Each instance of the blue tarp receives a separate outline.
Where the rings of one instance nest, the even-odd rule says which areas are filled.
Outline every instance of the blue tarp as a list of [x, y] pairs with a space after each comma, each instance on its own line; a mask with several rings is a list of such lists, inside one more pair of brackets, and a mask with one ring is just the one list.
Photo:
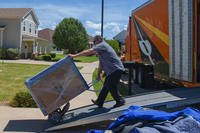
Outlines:
[[[198, 122], [200, 122], [200, 111], [196, 109], [192, 108], [187, 108], [180, 111], [172, 112], [173, 113], [168, 113], [163, 111], [153, 110], [146, 110], [139, 106], [131, 106], [121, 114], [117, 119], [117, 120], [110, 124], [108, 128], [106, 129], [111, 130], [113, 130], [117, 128], [118, 127], [123, 124], [130, 125], [136, 122], [137, 121], [144, 121], [159, 122], [168, 121], [172, 121], [177, 118], [181, 116], [191, 116], [191, 117]], [[97, 130], [91, 130], [87, 132], [90, 133], [98, 133], [103, 132], [105, 131]]]

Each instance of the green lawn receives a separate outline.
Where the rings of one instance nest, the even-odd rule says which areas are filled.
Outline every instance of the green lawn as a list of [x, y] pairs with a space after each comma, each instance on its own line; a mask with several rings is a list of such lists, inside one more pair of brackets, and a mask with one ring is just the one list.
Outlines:
[[49, 66], [43, 65], [36, 65], [24, 64], [6, 63], [2, 63], [4, 64], [0, 64], [1, 68], [0, 66], [1, 73], [0, 71], [0, 101], [9, 101], [14, 97], [16, 93], [23, 90], [27, 90], [27, 89], [24, 84], [25, 80], [31, 77], [47, 67]]
[[63, 54], [56, 54], [56, 57], [51, 60], [53, 61], [57, 61], [67, 56]]
[[[122, 96], [127, 96], [128, 94], [128, 87], [121, 83], [120, 83], [118, 87], [119, 87], [119, 91]], [[94, 89], [96, 92], [97, 96], [98, 96], [100, 91], [102, 87], [103, 82], [102, 81], [98, 82], [98, 83], [94, 85]], [[95, 71], [93, 73], [93, 78], [92, 76], [93, 82], [96, 78], [97, 74], [97, 69], [95, 69]], [[111, 93], [109, 93], [106, 98], [106, 101], [113, 100], [112, 96], [109, 94]], [[104, 81], [105, 79], [105, 77], [101, 79]]]
[[76, 58], [73, 60], [76, 62], [89, 63], [94, 62], [98, 60], [98, 57], [94, 55], [95, 56], [84, 56]]
[[[42, 70], [43, 70], [49, 66], [45, 65], [40, 65], [24, 64], [6, 63], [0, 63], [0, 101], [9, 101], [14, 97], [17, 92], [28, 90], [25, 86], [24, 84], [25, 80], [33, 76]], [[79, 69], [81, 69], [80, 66]]]

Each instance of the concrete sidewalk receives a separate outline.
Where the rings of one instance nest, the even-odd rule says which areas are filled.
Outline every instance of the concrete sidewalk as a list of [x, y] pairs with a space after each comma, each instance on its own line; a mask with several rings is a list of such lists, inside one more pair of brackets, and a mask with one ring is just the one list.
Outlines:
[[[0, 132], [27, 132], [27, 133], [32, 132], [42, 132], [46, 129], [52, 126], [54, 126], [47, 122], [46, 117], [44, 117], [39, 108], [14, 108], [7, 106], [0, 106]], [[70, 102], [70, 109], [72, 109], [92, 104], [90, 99], [96, 99], [96, 97], [97, 97], [95, 93], [90, 91], [85, 91], [78, 96], [72, 100]], [[83, 67], [80, 71], [84, 78], [87, 82], [88, 83], [92, 81], [92, 74], [95, 68], [98, 67], [98, 62], [93, 62], [95, 63], [76, 63], [77, 66], [81, 66]], [[31, 64], [36, 64], [51, 65], [56, 62], [33, 61], [31, 60], [16, 60], [14, 61], [4, 60], [4, 62], [16, 63]], [[82, 132], [87, 130], [83, 126], [80, 130], [76, 128], [68, 130], [62, 131], [56, 131], [56, 133], [67, 132]]]

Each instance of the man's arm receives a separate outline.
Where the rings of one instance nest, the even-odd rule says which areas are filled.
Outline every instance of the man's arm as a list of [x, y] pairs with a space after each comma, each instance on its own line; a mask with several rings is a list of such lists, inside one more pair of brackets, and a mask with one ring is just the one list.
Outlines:
[[85, 50], [76, 54], [69, 54], [67, 55], [73, 58], [74, 58], [82, 56], [87, 56], [97, 54], [97, 52], [92, 48]]

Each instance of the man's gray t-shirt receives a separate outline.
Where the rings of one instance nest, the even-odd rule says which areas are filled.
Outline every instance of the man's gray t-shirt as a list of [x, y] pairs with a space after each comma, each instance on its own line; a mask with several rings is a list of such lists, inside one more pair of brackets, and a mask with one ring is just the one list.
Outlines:
[[112, 73], [117, 70], [121, 70], [123, 71], [125, 70], [123, 65], [116, 53], [111, 46], [104, 41], [102, 42], [101, 43], [94, 46], [93, 49], [98, 53], [99, 57], [100, 64], [102, 68], [106, 74], [106, 75], [110, 75]]

